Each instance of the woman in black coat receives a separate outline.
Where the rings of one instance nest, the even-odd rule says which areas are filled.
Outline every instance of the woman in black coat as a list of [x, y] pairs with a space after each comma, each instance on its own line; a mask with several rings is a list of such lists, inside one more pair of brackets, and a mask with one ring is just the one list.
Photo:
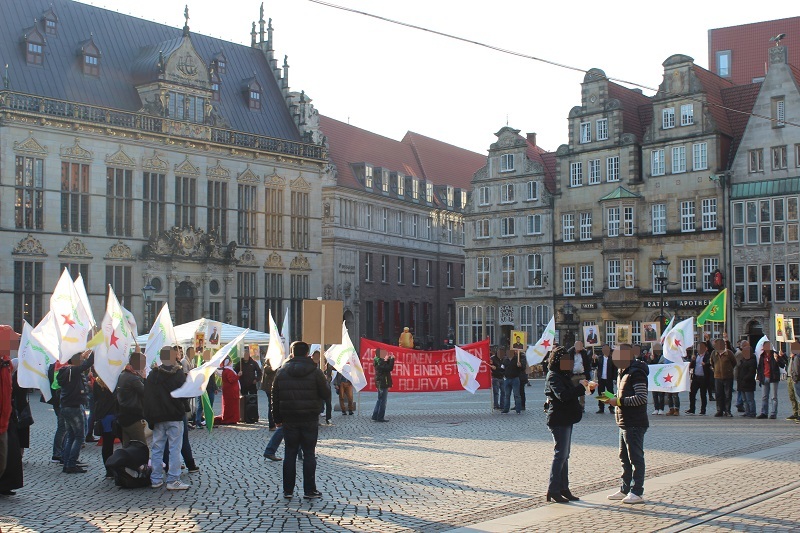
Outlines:
[[553, 500], [560, 503], [578, 500], [569, 490], [568, 463], [573, 425], [582, 419], [582, 409], [578, 399], [597, 385], [582, 379], [577, 386], [571, 383], [573, 360], [567, 351], [560, 347], [553, 351], [548, 364], [548, 373], [546, 377], [545, 394], [547, 398], [547, 425], [554, 438], [554, 454], [547, 493], [547, 501]]

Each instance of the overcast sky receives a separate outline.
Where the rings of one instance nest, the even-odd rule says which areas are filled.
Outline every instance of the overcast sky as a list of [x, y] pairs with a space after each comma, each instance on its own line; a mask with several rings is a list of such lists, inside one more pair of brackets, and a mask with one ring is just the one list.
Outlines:
[[[289, 79], [291, 90], [305, 90], [320, 113], [398, 140], [409, 130], [481, 153], [496, 139], [494, 135], [503, 125], [538, 134], [538, 144], [551, 151], [566, 142], [568, 111], [580, 102], [580, 86], [583, 74], [351, 13], [302, 0], [265, 1], [265, 18], [273, 18], [275, 50], [280, 63], [287, 54], [290, 67]], [[771, 11], [754, 9], [753, 1], [675, 0], [668, 2], [563, 0], [549, 3], [536, 0], [396, 0], [330, 0], [337, 4], [581, 68], [601, 68], [610, 76], [656, 88], [663, 75], [662, 61], [677, 52], [693, 57], [697, 64], [707, 68], [708, 29], [794, 16], [790, 2], [773, 3]], [[259, 0], [188, 1], [191, 30], [249, 46], [251, 23], [259, 18]], [[84, 0], [88, 3], [177, 27], [182, 27], [184, 0]]]

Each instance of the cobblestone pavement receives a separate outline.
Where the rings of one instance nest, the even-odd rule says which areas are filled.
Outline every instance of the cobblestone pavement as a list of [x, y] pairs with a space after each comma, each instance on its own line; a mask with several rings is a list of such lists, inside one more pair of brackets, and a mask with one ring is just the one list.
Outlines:
[[[489, 391], [418, 394], [390, 393], [385, 425], [369, 420], [376, 394], [362, 393], [360, 401], [365, 410], [353, 417], [334, 413], [334, 426], [319, 428], [317, 484], [324, 496], [321, 500], [283, 499], [281, 492], [281, 463], [267, 462], [261, 454], [270, 435], [265, 423], [216, 428], [212, 434], [192, 429], [190, 439], [200, 472], [181, 476], [192, 487], [186, 492], [145, 489], [123, 490], [104, 479], [99, 447], [87, 445], [80, 458], [90, 464], [87, 475], [66, 475], [49, 462], [55, 418], [49, 406], [33, 401], [32, 448], [25, 453], [25, 485], [16, 496], [0, 498], [0, 528], [1, 532], [183, 531], [443, 531], [482, 524], [505, 517], [525, 516], [525, 512], [548, 513], [556, 506], [543, 502], [553, 443], [544, 423], [542, 381], [537, 379], [527, 390], [529, 408], [520, 415], [491, 413]], [[703, 531], [754, 530], [794, 531], [800, 520], [797, 510], [757, 496], [775, 494], [780, 500], [798, 494], [800, 487], [788, 486], [800, 478], [800, 425], [783, 420], [789, 414], [785, 381], [780, 384], [779, 420], [758, 420], [702, 416], [653, 417], [645, 441], [647, 465], [646, 504], [632, 508], [599, 504], [600, 498], [618, 485], [617, 431], [611, 414], [596, 414], [589, 402], [584, 420], [575, 427], [570, 468], [572, 491], [580, 495], [597, 494], [598, 503], [583, 502], [593, 513], [561, 516], [565, 526], [521, 520], [503, 530], [535, 531], [587, 528], [606, 530], [622, 528], [644, 531], [690, 528]], [[266, 416], [266, 401], [260, 392], [261, 415]], [[684, 392], [681, 403], [685, 409], [689, 402]]]

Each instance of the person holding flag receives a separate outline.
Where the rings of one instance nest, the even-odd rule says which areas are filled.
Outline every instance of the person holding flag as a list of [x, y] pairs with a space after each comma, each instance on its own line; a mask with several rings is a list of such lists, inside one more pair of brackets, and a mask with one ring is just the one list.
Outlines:
[[82, 353], [77, 353], [58, 371], [57, 380], [61, 394], [60, 403], [61, 407], [60, 415], [64, 420], [66, 433], [62, 450], [63, 472], [68, 474], [79, 473], [86, 473], [85, 464], [79, 462], [79, 455], [85, 436], [84, 406], [87, 401], [87, 384], [84, 374], [94, 363], [94, 354], [88, 350]]

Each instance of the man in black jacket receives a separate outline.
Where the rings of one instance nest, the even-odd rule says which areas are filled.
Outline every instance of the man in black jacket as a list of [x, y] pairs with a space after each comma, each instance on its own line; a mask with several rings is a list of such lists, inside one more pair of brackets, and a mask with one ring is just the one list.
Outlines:
[[59, 416], [63, 417], [66, 432], [62, 449], [63, 473], [85, 473], [84, 464], [78, 462], [80, 452], [85, 436], [84, 406], [87, 402], [87, 385], [84, 373], [94, 364], [94, 354], [87, 351], [81, 354], [76, 354], [70, 359], [68, 364], [59, 369], [57, 376], [57, 381], [60, 387], [60, 400], [61, 410]]
[[520, 376], [524, 371], [521, 360], [508, 349], [501, 365], [504, 377], [504, 393], [501, 413], [506, 414], [510, 411], [510, 400], [513, 394], [514, 402], [514, 410], [521, 415], [522, 403], [520, 393]]
[[330, 395], [329, 385], [323, 373], [314, 363], [309, 356], [309, 345], [301, 341], [294, 341], [290, 347], [291, 359], [276, 372], [272, 390], [272, 404], [273, 418], [277, 426], [284, 428], [285, 450], [285, 459], [283, 463], [283, 490], [285, 498], [292, 499], [296, 480], [296, 465], [298, 449], [303, 449], [303, 481], [305, 498], [319, 498], [322, 494], [317, 490], [315, 477], [316, 465], [315, 449], [318, 437], [318, 419], [320, 408], [326, 396]]
[[490, 364], [492, 379], [493, 405], [493, 409], [498, 410], [502, 408], [504, 402], [503, 371], [501, 367], [502, 363], [502, 360], [495, 351], [490, 358]]
[[[610, 345], [606, 343], [602, 348], [602, 353], [600, 356], [594, 355], [592, 366], [597, 370], [597, 381], [598, 385], [597, 390], [598, 394], [602, 395], [604, 391], [614, 393], [614, 382], [616, 381], [618, 372], [611, 357], [611, 350]], [[599, 400], [598, 405], [598, 414], [604, 413], [605, 402]], [[614, 413], [614, 408], [609, 405], [609, 412]]]
[[[582, 341], [576, 341], [573, 347], [569, 349], [569, 354], [573, 359], [574, 368], [573, 366], [572, 381], [573, 385], [577, 386], [581, 380], [591, 381], [591, 357], [585, 349]], [[580, 396], [579, 399], [582, 411], [585, 409], [585, 396]]]
[[696, 397], [699, 390], [701, 400], [700, 415], [706, 415], [708, 385], [710, 380], [713, 376], [713, 369], [711, 365], [711, 355], [706, 342], [701, 342], [697, 344], [697, 354], [692, 355], [689, 367], [691, 372], [690, 399], [690, 406], [686, 413], [691, 415], [695, 414], [696, 408]]
[[128, 364], [120, 375], [115, 393], [119, 410], [118, 419], [122, 432], [122, 445], [127, 446], [131, 440], [136, 440], [146, 444], [144, 429], [145, 424], [143, 407], [144, 391], [144, 383], [143, 374], [146, 363], [144, 355], [135, 351], [131, 356]]
[[262, 372], [261, 368], [255, 360], [251, 358], [249, 350], [245, 349], [242, 359], [234, 365], [234, 371], [238, 374], [240, 385], [242, 395], [253, 394], [257, 394], [258, 390], [258, 384], [260, 381]]
[[169, 462], [166, 482], [168, 490], [185, 490], [189, 487], [180, 480], [181, 449], [184, 427], [183, 423], [186, 411], [186, 400], [182, 398], [174, 398], [169, 394], [184, 384], [186, 377], [181, 366], [177, 361], [178, 352], [175, 347], [163, 347], [160, 353], [161, 364], [151, 371], [144, 384], [144, 399], [143, 406], [145, 418], [153, 431], [151, 488], [159, 488], [164, 485], [164, 474], [162, 462], [165, 446], [169, 447]]

